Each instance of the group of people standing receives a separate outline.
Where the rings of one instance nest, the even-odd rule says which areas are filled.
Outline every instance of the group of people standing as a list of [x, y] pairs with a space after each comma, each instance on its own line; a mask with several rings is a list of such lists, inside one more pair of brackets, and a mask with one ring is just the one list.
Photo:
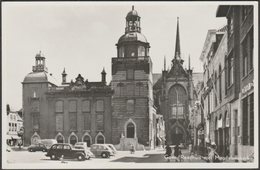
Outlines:
[[[174, 155], [176, 159], [175, 160], [176, 162], [179, 161], [181, 162], [182, 160], [182, 156], [181, 147], [180, 149], [179, 145], [176, 145], [174, 148]], [[166, 147], [166, 152], [165, 157], [169, 162], [170, 160], [170, 158], [172, 154], [172, 150], [170, 146], [167, 144]]]

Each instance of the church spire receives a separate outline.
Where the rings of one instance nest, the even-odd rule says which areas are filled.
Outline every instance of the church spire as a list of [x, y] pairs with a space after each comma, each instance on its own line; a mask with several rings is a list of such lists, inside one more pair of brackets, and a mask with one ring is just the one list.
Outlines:
[[166, 59], [164, 55], [164, 71], [166, 71]]
[[179, 28], [179, 17], [177, 17], [177, 26], [176, 39], [175, 50], [175, 54], [174, 58], [176, 59], [180, 59], [181, 58], [180, 47], [180, 43]]

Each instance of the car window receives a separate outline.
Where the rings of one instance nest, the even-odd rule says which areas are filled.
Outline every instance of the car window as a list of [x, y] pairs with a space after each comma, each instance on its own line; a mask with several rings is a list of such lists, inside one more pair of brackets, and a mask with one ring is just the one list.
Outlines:
[[67, 150], [70, 150], [71, 149], [70, 146], [66, 145], [65, 144], [63, 148]]
[[62, 149], [62, 145], [58, 145], [57, 148], [58, 149]]
[[57, 149], [57, 145], [53, 145], [52, 148], [53, 149]]

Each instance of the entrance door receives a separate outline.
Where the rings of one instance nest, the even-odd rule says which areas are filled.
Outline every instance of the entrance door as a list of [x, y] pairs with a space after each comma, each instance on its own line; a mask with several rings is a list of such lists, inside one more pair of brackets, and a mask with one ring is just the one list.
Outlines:
[[134, 124], [133, 123], [129, 123], [127, 126], [127, 138], [134, 138], [135, 132]]
[[178, 145], [182, 142], [183, 134], [172, 134], [172, 143], [173, 145], [177, 145], [178, 143]]

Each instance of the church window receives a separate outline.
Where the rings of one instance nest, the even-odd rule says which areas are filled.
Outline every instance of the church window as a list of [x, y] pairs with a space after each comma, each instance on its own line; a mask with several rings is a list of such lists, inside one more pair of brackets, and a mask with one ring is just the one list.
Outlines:
[[90, 130], [91, 128], [91, 114], [89, 113], [85, 113], [84, 116], [84, 130]]
[[38, 129], [39, 131], [40, 118], [40, 114], [38, 113], [33, 113], [32, 116], [32, 121], [33, 129], [37, 131]]
[[145, 48], [143, 46], [139, 46], [138, 49], [138, 56], [145, 56]]
[[124, 47], [120, 47], [119, 50], [119, 57], [124, 57], [124, 49], [125, 51]]
[[71, 131], [73, 131], [77, 130], [77, 113], [69, 113], [69, 123], [70, 127], [69, 125]]
[[77, 112], [77, 102], [74, 100], [70, 101], [69, 102], [69, 112]]

